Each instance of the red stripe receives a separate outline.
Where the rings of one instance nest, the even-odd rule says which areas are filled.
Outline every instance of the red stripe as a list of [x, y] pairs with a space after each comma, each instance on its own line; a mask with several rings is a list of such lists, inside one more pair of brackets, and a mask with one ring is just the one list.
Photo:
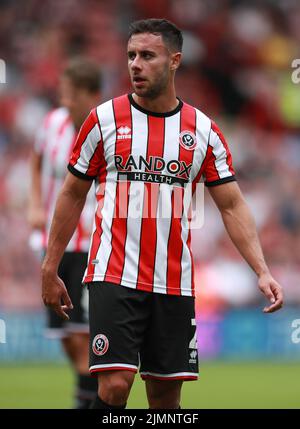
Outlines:
[[[181, 111], [181, 127], [180, 132], [187, 131], [189, 131], [196, 135], [196, 110], [191, 106], [185, 103], [184, 103], [182, 108]], [[183, 145], [179, 145], [180, 150], [179, 157], [180, 161], [184, 161], [187, 165], [191, 164], [193, 162], [194, 150], [188, 150], [181, 146]], [[186, 178], [186, 174], [180, 176]]]
[[[101, 139], [98, 143], [96, 148], [89, 162], [89, 166], [86, 172], [86, 175], [91, 176], [95, 176], [99, 174], [99, 168], [104, 165], [105, 161], [102, 138]], [[97, 121], [98, 123], [98, 118]]]
[[[203, 173], [205, 172], [205, 177], [207, 181], [213, 181], [219, 179], [219, 174], [215, 164], [216, 157], [213, 153], [213, 147], [209, 145], [209, 140], [208, 142], [207, 153], [200, 169], [193, 181], [192, 192], [194, 193], [196, 186], [200, 179]], [[230, 171], [234, 176], [235, 172], [232, 165], [232, 157], [225, 139], [223, 135], [215, 123], [212, 120], [211, 127], [212, 131], [216, 132], [225, 148], [227, 155], [226, 162]]]
[[172, 212], [172, 216], [169, 237], [168, 245], [168, 249], [167, 256], [168, 254], [167, 273], [167, 294], [181, 295], [180, 283], [181, 285], [181, 261], [182, 253], [181, 222], [181, 218], [183, 210], [183, 204], [182, 204], [184, 192], [184, 188], [174, 186], [171, 199]]
[[[213, 155], [212, 152], [212, 147], [208, 145], [206, 154], [205, 158], [202, 163], [202, 165], [198, 173], [195, 177], [192, 184], [192, 193], [194, 194], [196, 186], [200, 179], [204, 171], [207, 171], [207, 166], [209, 161]], [[211, 167], [212, 169], [210, 174], [217, 175], [218, 175], [214, 162], [213, 162]]]
[[[181, 266], [183, 247], [181, 234], [182, 232], [181, 217], [179, 219], [178, 216], [181, 208], [181, 216], [183, 215], [183, 208], [184, 188], [179, 188], [174, 186], [172, 196], [172, 217], [168, 245], [168, 256], [167, 279], [167, 292], [176, 295], [181, 295], [181, 277], [182, 271]], [[195, 135], [196, 131], [196, 112], [194, 108], [184, 103], [184, 104], [181, 110], [181, 117], [180, 132], [189, 131]], [[194, 150], [189, 150], [185, 148], [179, 143], [179, 158], [180, 162], [185, 162], [186, 166], [190, 165], [193, 161]], [[185, 173], [179, 177], [188, 178], [187, 174]], [[174, 209], [178, 212], [177, 217], [174, 217], [175, 214]]]
[[[143, 216], [141, 224], [140, 247], [137, 285], [137, 289], [141, 289], [145, 291], [153, 291], [153, 286], [156, 252], [157, 233], [156, 218], [159, 190], [159, 185], [155, 183], [145, 183], [143, 205]], [[164, 150], [164, 140], [165, 122], [164, 118], [148, 116], [148, 141], [146, 159], [149, 163], [150, 159], [150, 156], [162, 157]], [[145, 169], [146, 172], [151, 170]]]
[[[109, 276], [122, 277], [123, 270], [125, 259], [125, 246], [127, 231], [127, 219], [129, 195], [129, 184], [126, 182], [117, 182], [116, 189], [116, 194], [114, 216], [112, 227], [112, 248], [107, 267], [104, 280], [109, 282]], [[121, 155], [125, 161], [128, 158], [131, 152], [131, 138], [125, 139], [118, 139], [118, 134], [117, 130], [121, 127], [129, 127], [132, 131], [131, 110], [131, 106], [127, 96], [122, 96], [113, 100], [113, 105], [115, 117], [116, 134], [115, 155]]]
[[97, 118], [96, 109], [93, 109], [82, 125], [78, 134], [76, 142], [73, 151], [72, 155], [70, 159], [70, 163], [73, 167], [76, 164], [80, 156], [82, 145], [86, 139], [88, 135], [97, 123]]
[[232, 157], [228, 147], [228, 145], [225, 138], [220, 130], [214, 121], [212, 121], [212, 130], [217, 134], [221, 141], [226, 151], [226, 162], [232, 175], [235, 175], [235, 172], [233, 168], [232, 161]]
[[219, 173], [215, 165], [216, 157], [213, 152], [213, 147], [209, 145], [207, 152], [205, 164], [201, 170], [206, 173], [205, 174], [205, 179], [208, 181], [212, 181], [220, 179]]
[[91, 241], [91, 245], [88, 264], [86, 275], [83, 282], [88, 282], [93, 281], [93, 277], [95, 269], [95, 265], [91, 263], [96, 258], [100, 244], [103, 230], [102, 227], [102, 209], [104, 204], [105, 196], [105, 189], [107, 172], [106, 168], [102, 170], [102, 174], [99, 176], [100, 190], [98, 189], [96, 195], [97, 205], [97, 209], [95, 215], [95, 229]]

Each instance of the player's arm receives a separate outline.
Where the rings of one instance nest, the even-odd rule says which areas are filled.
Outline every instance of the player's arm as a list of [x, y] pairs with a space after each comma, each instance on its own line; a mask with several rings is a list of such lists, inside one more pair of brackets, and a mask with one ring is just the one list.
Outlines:
[[62, 280], [58, 277], [58, 267], [66, 247], [70, 240], [75, 230], [85, 203], [86, 197], [91, 185], [92, 181], [80, 179], [72, 174], [68, 173], [58, 197], [50, 231], [48, 247], [47, 252], [42, 267], [42, 297], [45, 305], [52, 307], [58, 314], [65, 319], [69, 318], [65, 311], [73, 308], [72, 304], [64, 284]]
[[[57, 275], [58, 267], [66, 247], [72, 236], [79, 221], [80, 216], [84, 206], [87, 194], [94, 179], [98, 176], [99, 170], [103, 165], [103, 147], [101, 137], [100, 128], [97, 117], [96, 110], [93, 109], [84, 122], [79, 132], [69, 163], [68, 168], [71, 173], [68, 173], [58, 197], [50, 231], [47, 253], [42, 266], [42, 295], [44, 303], [52, 308], [62, 317], [66, 319], [69, 318], [65, 311], [72, 308], [72, 304], [63, 282]], [[60, 304], [62, 300], [64, 305]]]
[[31, 181], [29, 193], [28, 209], [27, 218], [28, 216], [28, 221], [32, 229], [42, 229], [45, 227], [46, 219], [46, 215], [42, 200], [41, 177], [42, 159], [42, 155], [38, 153], [34, 150], [32, 150], [30, 161], [30, 167]]
[[261, 291], [270, 301], [271, 305], [264, 308], [264, 312], [269, 313], [273, 312], [281, 308], [283, 304], [283, 299], [282, 288], [272, 277], [265, 261], [263, 253], [258, 236], [254, 219], [243, 197], [239, 187], [236, 182], [231, 182], [208, 188], [211, 195], [221, 213], [224, 224], [229, 235], [234, 244], [246, 261], [258, 276], [258, 286]]

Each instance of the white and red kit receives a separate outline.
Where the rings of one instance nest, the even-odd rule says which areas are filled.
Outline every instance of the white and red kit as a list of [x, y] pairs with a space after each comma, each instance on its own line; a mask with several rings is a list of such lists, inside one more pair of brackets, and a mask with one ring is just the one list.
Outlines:
[[199, 110], [179, 100], [179, 104], [175, 110], [165, 113], [155, 113], [144, 110], [136, 103], [131, 95], [124, 95], [104, 103], [92, 110], [80, 130], [68, 167], [73, 174], [79, 177], [96, 181], [97, 205], [87, 267], [83, 282], [106, 281], [145, 291], [173, 295], [194, 296], [193, 259], [190, 247], [191, 237], [188, 213], [179, 207], [180, 214], [178, 217], [178, 201], [182, 202], [188, 185], [192, 186], [193, 192], [202, 175], [207, 186], [213, 186], [235, 180], [232, 158], [225, 140], [215, 123]]
[[[61, 188], [68, 170], [67, 169], [68, 162], [76, 140], [77, 134], [67, 109], [62, 107], [49, 112], [46, 116], [37, 134], [34, 146], [34, 151], [42, 157], [41, 175], [42, 195], [43, 205], [46, 211], [46, 227], [43, 233], [35, 236], [39, 243], [35, 243], [36, 248], [44, 249], [47, 247], [50, 228], [58, 194]], [[89, 243], [93, 222], [95, 202], [94, 192], [91, 190], [87, 196], [87, 200], [75, 232], [66, 249], [69, 252], [88, 252], [89, 248]]]

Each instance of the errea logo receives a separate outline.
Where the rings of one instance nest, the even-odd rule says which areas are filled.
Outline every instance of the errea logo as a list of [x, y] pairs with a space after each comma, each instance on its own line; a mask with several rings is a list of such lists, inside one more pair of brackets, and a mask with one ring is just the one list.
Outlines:
[[193, 350], [190, 354], [189, 364], [190, 363], [195, 363], [193, 364], [197, 363], [197, 350]]
[[118, 140], [123, 139], [131, 139], [131, 128], [127, 126], [122, 126], [117, 129], [117, 138]]

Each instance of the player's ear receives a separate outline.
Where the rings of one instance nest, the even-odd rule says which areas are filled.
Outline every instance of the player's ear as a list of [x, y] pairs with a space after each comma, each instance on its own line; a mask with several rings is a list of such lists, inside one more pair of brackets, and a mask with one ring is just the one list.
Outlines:
[[180, 66], [182, 54], [181, 52], [179, 52], [171, 54], [171, 61], [170, 68], [172, 71], [176, 71], [179, 66]]

